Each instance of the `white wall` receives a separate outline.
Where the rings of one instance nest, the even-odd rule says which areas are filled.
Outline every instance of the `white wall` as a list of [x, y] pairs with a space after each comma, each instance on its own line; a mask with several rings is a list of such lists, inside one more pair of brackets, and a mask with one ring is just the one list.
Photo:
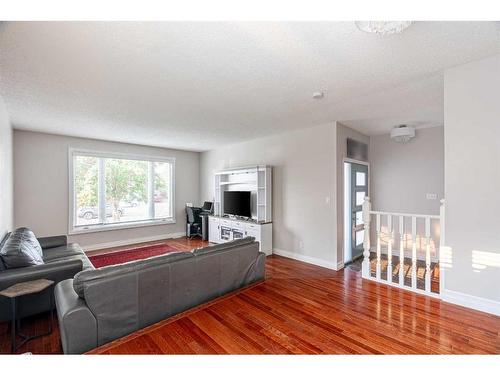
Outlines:
[[273, 248], [287, 252], [291, 256], [333, 268], [336, 268], [336, 199], [335, 195], [336, 125], [332, 123], [303, 129], [223, 147], [218, 149], [202, 153], [200, 161], [201, 183], [201, 200], [213, 200], [213, 171], [226, 168], [262, 164], [273, 166]]
[[68, 182], [68, 147], [74, 147], [102, 151], [157, 156], [176, 157], [175, 201], [176, 209], [176, 224], [170, 224], [75, 235], [70, 236], [70, 240], [79, 243], [85, 247], [119, 241], [125, 241], [166, 235], [170, 233], [185, 233], [185, 202], [198, 203], [199, 193], [199, 153], [94, 140], [14, 130], [14, 221], [16, 227], [23, 226], [31, 227], [38, 236], [68, 234], [69, 199]]
[[364, 143], [369, 144], [371, 138], [359, 132], [337, 122], [337, 158], [336, 162], [337, 174], [337, 258], [340, 263], [343, 263], [344, 257], [344, 179], [344, 160], [347, 156], [347, 138], [353, 139]]
[[[370, 158], [371, 178], [370, 178], [372, 206], [374, 210], [423, 214], [439, 214], [440, 201], [444, 196], [444, 127], [436, 127], [416, 130], [416, 137], [406, 144], [397, 143], [392, 140], [389, 134], [374, 136], [370, 136]], [[437, 200], [426, 200], [426, 193], [437, 193]]]
[[13, 214], [13, 186], [12, 163], [12, 129], [2, 97], [0, 95], [0, 240], [2, 239], [6, 232], [12, 230]]
[[446, 245], [452, 248], [452, 267], [446, 272], [445, 289], [462, 294], [452, 293], [452, 298], [462, 298], [462, 301], [472, 301], [483, 306], [490, 306], [490, 310], [496, 308], [496, 313], [500, 315], [500, 161], [500, 54], [490, 58], [456, 67], [446, 71], [444, 79], [445, 99], [445, 185], [446, 207]]

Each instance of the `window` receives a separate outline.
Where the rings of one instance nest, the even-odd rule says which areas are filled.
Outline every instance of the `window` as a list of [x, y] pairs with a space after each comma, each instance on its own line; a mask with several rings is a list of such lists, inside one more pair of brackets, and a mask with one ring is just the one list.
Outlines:
[[75, 150], [70, 150], [70, 196], [72, 197], [70, 207], [70, 233], [106, 230], [138, 226], [171, 223], [175, 222], [174, 217], [174, 159], [134, 157]]
[[362, 161], [368, 161], [368, 145], [366, 144], [353, 139], [347, 138], [347, 157], [351, 159], [361, 160]]

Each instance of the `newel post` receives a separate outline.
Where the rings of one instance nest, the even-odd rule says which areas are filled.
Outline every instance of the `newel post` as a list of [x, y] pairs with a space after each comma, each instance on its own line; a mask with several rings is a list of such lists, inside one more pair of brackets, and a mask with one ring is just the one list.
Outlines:
[[441, 199], [440, 202], [441, 203], [440, 208], [440, 238], [439, 255], [438, 260], [439, 258], [439, 275], [440, 293], [443, 293], [445, 289], [445, 283], [446, 271], [443, 265], [445, 263], [443, 257], [445, 256], [444, 252], [445, 252], [444, 246], [445, 248], [445, 199]]
[[365, 197], [362, 207], [363, 211], [364, 234], [363, 253], [364, 258], [362, 265], [362, 278], [369, 278], [371, 273], [370, 268], [370, 224], [371, 218], [370, 214], [371, 208], [370, 197]]
[[440, 247], [446, 246], [445, 245], [445, 199], [441, 199], [440, 202], [441, 203], [440, 208]]

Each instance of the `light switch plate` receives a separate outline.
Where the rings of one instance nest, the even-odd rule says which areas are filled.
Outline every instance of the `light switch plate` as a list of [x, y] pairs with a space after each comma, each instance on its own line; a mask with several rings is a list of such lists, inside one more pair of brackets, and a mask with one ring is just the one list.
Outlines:
[[435, 193], [427, 193], [426, 195], [426, 199], [429, 200], [436, 200], [437, 198], [437, 194]]

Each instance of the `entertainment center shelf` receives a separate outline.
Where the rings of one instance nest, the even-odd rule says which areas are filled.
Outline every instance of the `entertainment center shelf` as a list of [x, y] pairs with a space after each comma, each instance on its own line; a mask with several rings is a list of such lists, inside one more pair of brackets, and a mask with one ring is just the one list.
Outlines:
[[[260, 250], [268, 255], [272, 254], [272, 167], [264, 165], [253, 166], [221, 170], [214, 173], [214, 215], [209, 218], [209, 241], [219, 243], [249, 236], [255, 237], [260, 244]], [[250, 207], [251, 217], [247, 220], [227, 217], [223, 214], [235, 214], [224, 210], [224, 198], [225, 192], [250, 192]]]
[[250, 181], [246, 182], [242, 181], [243, 182], [220, 182], [220, 184], [221, 186], [226, 185], [236, 185], [240, 184], [251, 185], [256, 185], [255, 181]]
[[223, 216], [223, 200], [225, 191], [251, 191], [251, 205], [252, 219], [258, 222], [272, 222], [272, 168], [269, 166], [261, 165], [257, 166], [221, 170], [214, 173], [214, 216]]

